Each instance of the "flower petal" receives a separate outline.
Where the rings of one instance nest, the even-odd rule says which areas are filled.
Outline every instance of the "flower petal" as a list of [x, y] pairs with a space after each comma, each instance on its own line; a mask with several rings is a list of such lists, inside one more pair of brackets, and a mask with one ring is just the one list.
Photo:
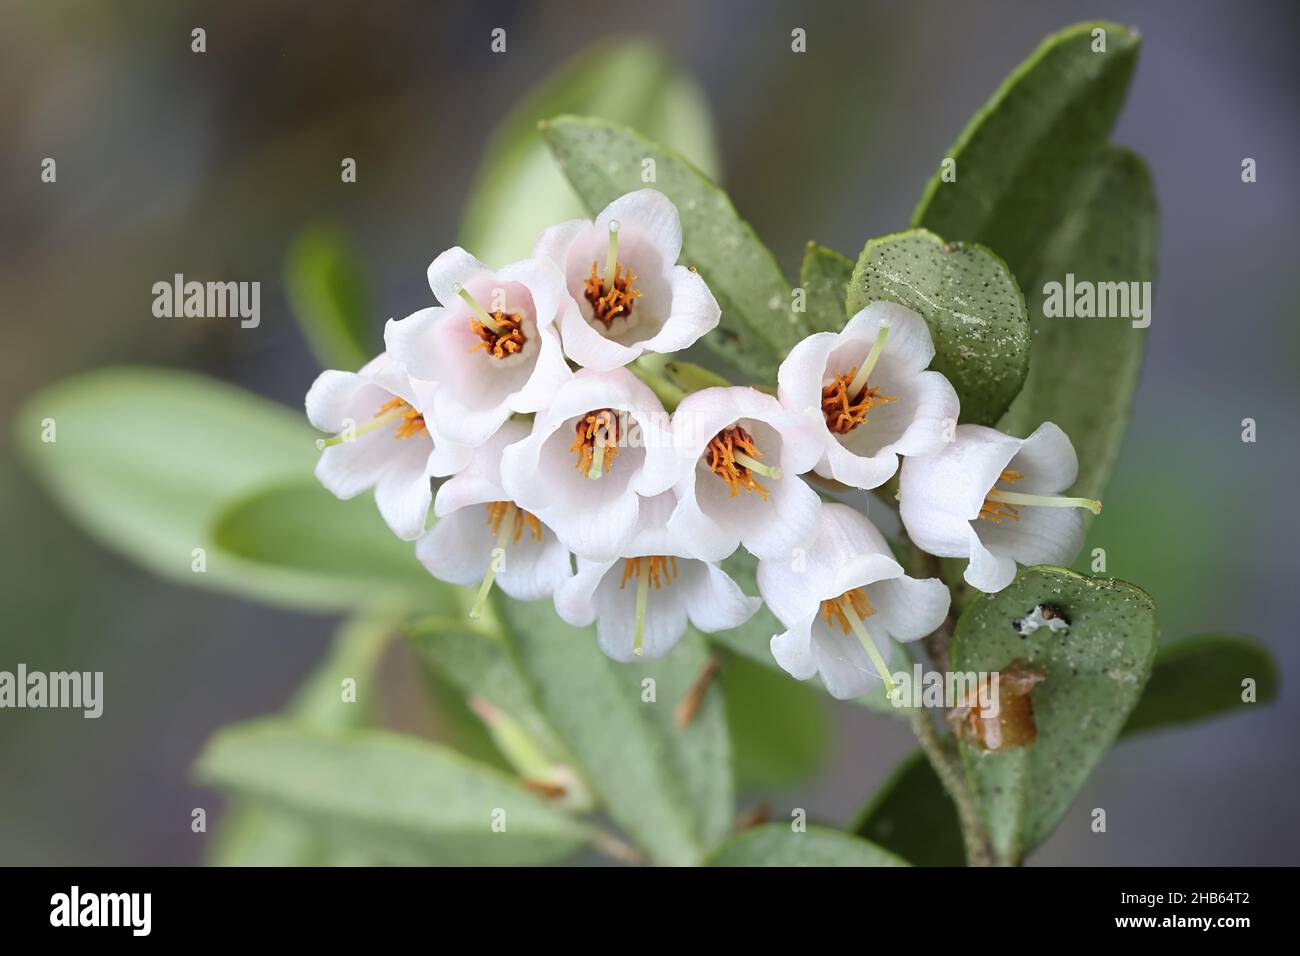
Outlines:
[[737, 583], [715, 564], [687, 560], [680, 579], [671, 586], [683, 588], [687, 611], [693, 624], [702, 632], [711, 633], [741, 626], [758, 610], [762, 603], [759, 598], [746, 595]]
[[1065, 432], [1052, 422], [1044, 422], [1024, 440], [1010, 466], [1022, 473], [1023, 479], [1017, 483], [1015, 490], [1035, 494], [1056, 494], [1067, 490], [1076, 481], [1078, 469], [1077, 453]]
[[808, 680], [817, 673], [817, 663], [813, 653], [810, 630], [814, 619], [810, 616], [792, 625], [786, 632], [773, 636], [770, 642], [770, 650], [779, 666], [797, 680]]
[[943, 624], [950, 606], [950, 592], [942, 581], [936, 578], [916, 579], [905, 574], [892, 578], [878, 581], [868, 588], [869, 598], [876, 610], [870, 621], [878, 621], [894, 640], [911, 641], [930, 635]]
[[533, 256], [552, 264], [563, 272], [566, 268], [570, 249], [574, 241], [584, 230], [592, 227], [592, 220], [572, 219], [547, 228], [539, 235], [534, 245]]
[[428, 267], [427, 274], [430, 287], [440, 304], [448, 309], [463, 301], [454, 288], [458, 285], [467, 286], [471, 280], [482, 273], [491, 273], [486, 265], [459, 246], [443, 251]]
[[415, 438], [398, 440], [402, 446], [376, 484], [375, 498], [378, 509], [391, 530], [400, 538], [408, 541], [415, 540], [423, 534], [432, 497], [432, 490], [426, 464], [431, 450], [428, 442], [416, 443]]
[[718, 326], [720, 319], [720, 306], [701, 276], [684, 266], [676, 265], [670, 269], [671, 310], [667, 320], [655, 335], [639, 343], [641, 350], [666, 354], [687, 348]]
[[882, 363], [887, 355], [891, 364], [916, 374], [929, 366], [935, 352], [932, 338], [925, 320], [918, 313], [894, 302], [878, 301], [869, 304], [850, 318], [839, 335], [841, 342], [856, 339], [866, 344], [868, 351], [874, 342], [882, 322], [888, 322], [889, 328], [881, 358]]
[[665, 269], [678, 261], [681, 249], [682, 233], [678, 212], [674, 204], [662, 193], [653, 189], [642, 189], [624, 195], [610, 203], [598, 216], [595, 223], [602, 233], [607, 232], [609, 221], [616, 220], [622, 225], [634, 225], [639, 236], [654, 247], [662, 259]]
[[1002, 590], [1014, 580], [1016, 572], [1016, 561], [1006, 550], [1003, 542], [990, 542], [987, 546], [975, 529], [970, 527], [970, 561], [964, 573], [964, 579], [973, 587], [986, 593], [995, 593]]
[[465, 586], [478, 584], [485, 574], [496, 541], [485, 519], [485, 511], [466, 507], [442, 517], [419, 540], [416, 547], [416, 556], [435, 578], [453, 584]]

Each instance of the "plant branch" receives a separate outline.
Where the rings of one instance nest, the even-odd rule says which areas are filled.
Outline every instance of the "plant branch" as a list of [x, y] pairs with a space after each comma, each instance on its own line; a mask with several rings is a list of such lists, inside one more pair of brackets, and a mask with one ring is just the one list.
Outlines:
[[993, 866], [995, 859], [989, 838], [962, 768], [954, 754], [947, 749], [923, 708], [908, 708], [912, 728], [924, 752], [957, 809], [969, 866]]

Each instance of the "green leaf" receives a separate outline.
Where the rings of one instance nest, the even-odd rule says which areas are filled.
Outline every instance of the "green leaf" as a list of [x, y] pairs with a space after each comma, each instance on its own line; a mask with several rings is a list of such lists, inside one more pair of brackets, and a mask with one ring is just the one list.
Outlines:
[[[1125, 428], [1146, 334], [1126, 319], [1045, 318], [1042, 313], [1044, 285], [1073, 273], [1078, 281], [1150, 281], [1154, 272], [1155, 208], [1151, 179], [1139, 157], [1108, 145], [1106, 140], [1122, 107], [1140, 43], [1137, 33], [1118, 24], [1099, 22], [1078, 24], [1048, 38], [1005, 82], [971, 122], [946, 155], [956, 160], [956, 182], [943, 182], [937, 170], [914, 214], [913, 223], [954, 239], [983, 243], [1001, 255], [1027, 294], [1034, 337], [1029, 379], [1000, 427], [1022, 436], [1047, 419], [1056, 422], [1071, 436], [1081, 461], [1077, 493], [1099, 498], [1113, 464]], [[1106, 53], [1093, 52], [1093, 29], [1105, 30]]]
[[806, 300], [803, 321], [808, 332], [838, 332], [845, 324], [849, 314], [846, 310], [847, 293], [854, 266], [853, 260], [830, 248], [809, 241], [800, 269], [800, 286], [805, 292]]
[[819, 771], [829, 759], [831, 724], [827, 698], [811, 686], [803, 684], [770, 667], [760, 665], [743, 656], [734, 655], [724, 664], [720, 679], [725, 695], [727, 721], [731, 736], [737, 786], [742, 789], [788, 786], [801, 782]]
[[946, 242], [927, 230], [913, 230], [868, 240], [856, 265], [848, 289], [847, 311], [850, 316], [872, 302], [884, 300], [900, 303], [925, 317], [937, 350], [931, 368], [943, 373], [953, 385], [961, 401], [961, 422], [990, 425], [1000, 418], [1022, 386], [1029, 366], [1030, 334], [1024, 300], [1013, 276], [998, 256], [978, 245]]
[[[471, 595], [462, 589], [455, 589], [458, 602], [447, 607], [446, 617], [415, 624], [410, 633], [411, 643], [419, 657], [464, 694], [482, 697], [521, 725], [547, 753], [566, 764], [571, 759], [538, 709], [532, 689], [497, 618], [485, 616], [476, 626], [467, 618]], [[496, 604], [504, 604], [506, 599], [502, 598]]]
[[730, 750], [721, 690], [716, 684], [707, 691], [692, 722], [683, 730], [675, 726], [675, 710], [705, 668], [709, 655], [703, 640], [692, 631], [663, 659], [645, 663], [616, 663], [598, 649], [593, 628], [576, 629], [564, 623], [546, 603], [502, 602], [503, 614], [520, 666], [530, 680], [541, 712], [571, 752], [609, 816], [658, 862], [667, 865], [693, 865], [730, 830], [734, 810]]
[[[1133, 394], [1136, 389], [1147, 331], [1133, 327], [1130, 319], [1043, 318], [1041, 297], [1035, 295], [1032, 318], [1035, 331], [1030, 370], [1024, 389], [1000, 424], [1001, 429], [1023, 437], [1044, 421], [1056, 421], [1072, 438], [1080, 463], [1074, 494], [1100, 498], [1117, 457], [1128, 425]], [[1151, 176], [1140, 158], [1126, 150], [1111, 148], [1099, 160], [1093, 177], [1081, 188], [1079, 201], [1069, 214], [1072, 230], [1052, 240], [1052, 259], [1044, 261], [1025, 287], [1040, 290], [1047, 281], [1064, 282], [1067, 272], [1077, 281], [1107, 282], [1111, 281], [1148, 282], [1155, 276], [1156, 210]]]
[[562, 116], [543, 124], [542, 135], [571, 184], [594, 214], [620, 195], [648, 186], [642, 179], [643, 161], [653, 159], [657, 175], [653, 187], [667, 195], [677, 206], [683, 230], [682, 262], [697, 268], [722, 308], [721, 326], [700, 341], [723, 360], [758, 382], [774, 383], [778, 365], [799, 338], [799, 318], [792, 310], [792, 290], [773, 256], [737, 212], [726, 194], [678, 153], [654, 143], [631, 129], [588, 117]]
[[346, 606], [381, 600], [394, 595], [416, 597], [424, 603], [444, 606], [458, 602], [450, 587], [432, 578], [415, 557], [414, 543], [401, 541], [387, 527], [368, 493], [343, 502], [309, 477], [303, 481], [267, 487], [232, 501], [213, 518], [212, 537], [220, 560], [227, 556], [259, 567], [267, 582], [294, 593], [319, 592], [321, 600]]
[[[323, 730], [359, 727], [369, 722], [377, 695], [371, 682], [380, 657], [397, 630], [403, 613], [397, 606], [367, 609], [343, 623], [327, 656], [300, 689], [285, 714], [300, 725]], [[352, 860], [348, 854], [324, 843], [310, 826], [292, 814], [262, 806], [252, 800], [238, 800], [226, 811], [207, 851], [209, 863], [222, 866], [296, 866], [341, 865]], [[358, 692], [354, 703], [343, 700], [343, 679], [355, 679]]]
[[789, 824], [770, 823], [747, 830], [727, 840], [709, 858], [708, 865], [718, 867], [879, 867], [908, 866], [906, 861], [865, 840], [827, 827], [809, 826], [802, 832], [794, 832]]
[[[210, 741], [197, 766], [200, 777], [206, 783], [248, 796], [308, 821], [330, 842], [383, 863], [422, 865], [537, 865], [561, 860], [586, 844], [590, 831], [499, 772], [474, 763], [441, 746], [381, 731], [323, 731], [269, 719], [222, 730]], [[504, 810], [504, 831], [499, 827]]]
[[711, 175], [718, 173], [717, 154], [707, 105], [697, 86], [654, 45], [641, 40], [613, 41], [603, 38], [562, 65], [509, 113], [486, 144], [485, 156], [465, 210], [461, 234], [462, 244], [486, 263], [497, 266], [531, 255], [533, 241], [546, 226], [585, 215], [584, 207], [553, 162], [538, 132], [538, 122], [563, 113], [579, 113], [625, 123], [635, 123], [649, 136], [678, 150]]
[[[1026, 567], [1004, 591], [977, 599], [960, 617], [950, 650], [950, 667], [955, 672], [999, 672], [1020, 661], [1045, 676], [1031, 694], [1038, 739], [1026, 748], [989, 753], [961, 744], [962, 756], [1000, 858], [1015, 864], [1049, 835], [1098, 761], [1113, 742], [1139, 698], [1151, 672], [1156, 644], [1155, 608], [1148, 595], [1132, 585], [1117, 580], [1089, 578], [1062, 568]], [[1041, 605], [1054, 605], [1070, 624], [1060, 633], [1042, 627], [1022, 637], [1012, 625]]]
[[[29, 399], [15, 419], [15, 438], [24, 460], [68, 514], [96, 538], [163, 578], [194, 586], [207, 587], [288, 607], [324, 609], [346, 607], [348, 596], [326, 594], [317, 586], [301, 588], [267, 576], [263, 565], [218, 552], [211, 535], [212, 521], [226, 504], [274, 483], [310, 479], [318, 454], [313, 446], [316, 435], [301, 414], [205, 377], [164, 369], [112, 368], [82, 374], [48, 387]], [[195, 573], [196, 548], [205, 549], [206, 572]], [[51, 422], [57, 441], [41, 440]]]
[[[1225, 713], [1249, 711], [1252, 707], [1276, 699], [1279, 685], [1278, 667], [1266, 649], [1243, 637], [1224, 635], [1200, 635], [1163, 646], [1157, 652], [1149, 683], [1122, 732], [1128, 734], [1195, 721]], [[1255, 682], [1255, 703], [1242, 701], [1243, 681], [1248, 678]]]
[[916, 866], [964, 866], [966, 861], [964, 842], [956, 808], [923, 752], [917, 751], [902, 762], [849, 827], [850, 831], [907, 860]]
[[364, 271], [340, 229], [316, 225], [301, 232], [289, 249], [285, 267], [286, 292], [291, 310], [318, 361], [323, 367], [350, 370], [357, 370], [380, 350], [378, 324], [371, 321], [369, 296]]

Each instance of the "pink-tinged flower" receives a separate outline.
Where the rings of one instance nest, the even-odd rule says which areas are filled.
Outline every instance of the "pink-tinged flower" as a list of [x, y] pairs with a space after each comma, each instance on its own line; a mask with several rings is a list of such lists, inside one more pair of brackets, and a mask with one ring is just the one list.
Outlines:
[[888, 665], [893, 641], [910, 642], [932, 633], [944, 620], [949, 608], [949, 591], [939, 579], [912, 579], [892, 557], [885, 539], [868, 519], [846, 504], [824, 503], [817, 530], [806, 551], [788, 560], [759, 562], [757, 580], [761, 596], [787, 630], [771, 639], [771, 651], [782, 668], [801, 681], [819, 673], [828, 691], [839, 700], [863, 696], [883, 681], [892, 694], [895, 687]]
[[758, 598], [747, 596], [733, 580], [715, 564], [694, 559], [664, 524], [675, 503], [670, 492], [643, 501], [637, 532], [625, 556], [615, 560], [591, 561], [578, 557], [576, 575], [560, 585], [555, 596], [556, 611], [568, 623], [581, 627], [596, 623], [599, 647], [617, 661], [662, 657], [680, 641], [689, 622], [705, 633], [741, 626], [761, 606]]
[[564, 309], [559, 321], [565, 353], [581, 366], [603, 371], [626, 365], [645, 352], [671, 353], [688, 347], [719, 324], [720, 307], [701, 276], [677, 263], [683, 236], [676, 208], [664, 194], [650, 188], [622, 195], [603, 210], [595, 220], [572, 220], [544, 230], [535, 245], [534, 256], [554, 263], [562, 272], [575, 309]]
[[788, 411], [774, 397], [746, 387], [716, 387], [694, 392], [681, 401], [672, 419], [674, 441], [680, 457], [680, 478], [674, 489], [679, 501], [668, 525], [698, 557], [715, 562], [728, 557], [740, 543], [759, 558], [784, 558], [808, 540], [816, 527], [821, 501], [798, 475], [810, 470], [823, 452], [816, 430], [820, 419], [811, 411], [801, 414]]
[[1022, 440], [986, 427], [965, 424], [956, 429], [955, 440], [936, 455], [905, 460], [900, 479], [900, 515], [909, 536], [917, 546], [933, 555], [969, 559], [964, 579], [974, 587], [991, 594], [1007, 586], [1015, 578], [1016, 564], [1070, 564], [1083, 544], [1084, 528], [1080, 508], [1100, 513], [1100, 501], [1060, 496], [1077, 478], [1077, 456], [1066, 434], [1050, 421]]
[[522, 421], [507, 421], [492, 438], [474, 451], [468, 465], [440, 486], [434, 504], [438, 522], [420, 539], [415, 553], [434, 577], [458, 585], [482, 584], [471, 616], [476, 618], [494, 582], [513, 598], [526, 601], [552, 597], [557, 587], [572, 573], [570, 553], [537, 517], [513, 504], [501, 483], [501, 456], [507, 446], [526, 437], [529, 429]]
[[886, 482], [898, 470], [898, 457], [933, 453], [943, 447], [956, 423], [960, 405], [953, 387], [940, 372], [926, 370], [934, 355], [934, 346], [924, 320], [917, 313], [891, 302], [873, 302], [854, 315], [839, 333], [819, 332], [804, 339], [793, 348], [777, 372], [781, 403], [795, 411], [815, 410], [821, 421], [817, 431], [824, 450], [815, 470], [821, 475], [860, 489], [872, 489]]
[[329, 369], [321, 373], [308, 391], [305, 402], [308, 418], [315, 427], [335, 435], [316, 443], [323, 452], [314, 472], [328, 491], [345, 500], [374, 487], [378, 509], [394, 533], [405, 540], [414, 540], [423, 532], [432, 496], [430, 477], [448, 474], [465, 460], [465, 450], [431, 435], [408, 379], [387, 353], [381, 353], [357, 373]]
[[428, 308], [386, 326], [385, 338], [389, 351], [410, 375], [415, 392], [440, 434], [470, 448], [484, 443], [513, 412], [533, 412], [545, 407], [555, 392], [572, 374], [564, 359], [554, 322], [561, 309], [569, 304], [562, 277], [552, 265], [536, 260], [519, 261], [494, 272], [458, 246], [441, 254], [428, 268], [429, 283], [441, 307]]
[[668, 416], [652, 391], [625, 369], [608, 372], [580, 371], [558, 391], [549, 405], [536, 416], [530, 435], [504, 450], [501, 480], [509, 498], [553, 528], [562, 542], [581, 557], [608, 561], [621, 554], [636, 530], [641, 498], [654, 496], [671, 488], [678, 476]]

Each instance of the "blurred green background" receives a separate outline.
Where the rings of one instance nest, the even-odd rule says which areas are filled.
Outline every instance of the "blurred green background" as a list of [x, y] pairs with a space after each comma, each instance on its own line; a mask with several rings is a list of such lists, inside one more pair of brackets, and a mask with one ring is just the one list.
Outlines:
[[[287, 247], [308, 223], [338, 223], [362, 256], [373, 287], [375, 342], [382, 321], [430, 304], [424, 268], [455, 237], [491, 133], [509, 109], [570, 56], [605, 35], [653, 40], [697, 82], [715, 119], [721, 181], [791, 276], [809, 238], [855, 255], [866, 238], [904, 227], [925, 180], [969, 116], [1045, 35], [1079, 19], [1109, 17], [1138, 26], [1146, 42], [1115, 140], [1142, 153], [1154, 173], [1161, 210], [1157, 305], [1131, 430], [1089, 545], [1107, 549], [1108, 572], [1148, 588], [1159, 605], [1163, 641], [1210, 630], [1252, 633], [1273, 648], [1286, 676], [1300, 665], [1288, 591], [1300, 567], [1294, 555], [1297, 393], [1294, 251], [1298, 7], [1292, 2], [685, 3], [418, 4], [10, 2], [0, 3], [0, 292], [0, 408], [4, 421], [36, 389], [75, 372], [115, 363], [146, 363], [198, 370], [296, 408], [318, 369], [289, 313], [281, 276]], [[105, 716], [94, 722], [67, 711], [0, 711], [0, 863], [167, 864], [199, 861], [205, 837], [190, 832], [191, 809], [219, 810], [220, 800], [190, 782], [190, 763], [215, 727], [279, 709], [324, 652], [334, 619], [282, 612], [160, 581], [84, 536], [17, 462], [12, 441], [0, 446], [4, 626], [0, 633], [0, 668], [104, 670]], [[1295, 697], [1284, 687], [1281, 700], [1254, 713], [1125, 740], [1107, 757], [1035, 863], [1297, 863], [1300, 835], [1291, 806], [1300, 778]], [[833, 752], [811, 779], [747, 796], [845, 823], [912, 745], [905, 727], [849, 706], [834, 708]], [[246, 331], [230, 320], [155, 319], [150, 286], [175, 274], [262, 281], [262, 326]], [[399, 648], [385, 664], [384, 722], [415, 732], [443, 733], [409, 657]], [[1090, 808], [1107, 808], [1109, 832], [1090, 832]], [[341, 184], [338, 162], [357, 158], [358, 183]], [[58, 183], [40, 182], [41, 159], [58, 158]], [[492, 28], [507, 29], [508, 53], [489, 53]], [[791, 28], [807, 29], [808, 53], [790, 53]], [[208, 53], [190, 53], [190, 30], [207, 29]], [[1240, 182], [1242, 157], [1258, 161], [1258, 183]], [[1240, 442], [1242, 418], [1258, 420], [1258, 443]], [[640, 94], [612, 87], [612, 102]]]

